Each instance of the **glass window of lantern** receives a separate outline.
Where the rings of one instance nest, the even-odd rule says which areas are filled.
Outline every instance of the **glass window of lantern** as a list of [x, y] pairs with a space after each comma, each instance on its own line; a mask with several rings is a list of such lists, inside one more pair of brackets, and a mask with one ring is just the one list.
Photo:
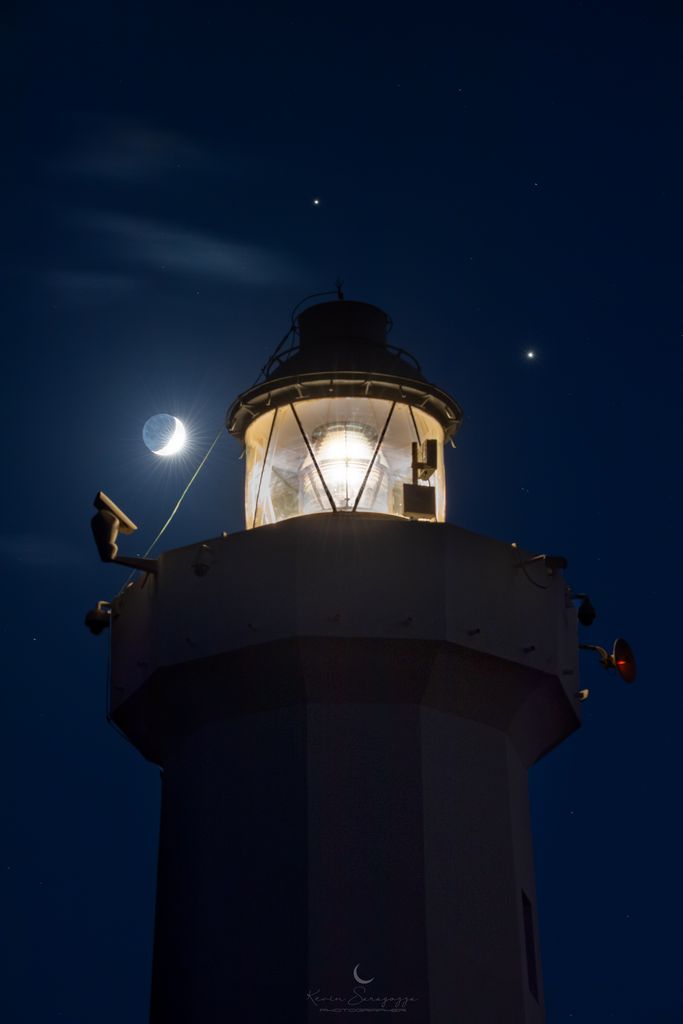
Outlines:
[[[413, 483], [413, 442], [437, 441], [437, 469], [429, 480], [420, 481], [421, 485], [435, 487], [436, 521], [445, 520], [445, 485], [443, 459], [444, 432], [437, 420], [421, 410], [397, 403], [387, 424], [392, 403], [388, 400], [359, 397], [301, 400], [294, 405], [296, 416], [289, 405], [264, 413], [247, 428], [245, 439], [247, 457], [245, 503], [247, 528], [273, 523], [299, 515], [333, 511], [332, 501], [338, 512], [361, 511], [403, 516], [403, 483]], [[373, 455], [384, 430], [384, 437], [373, 462]]]

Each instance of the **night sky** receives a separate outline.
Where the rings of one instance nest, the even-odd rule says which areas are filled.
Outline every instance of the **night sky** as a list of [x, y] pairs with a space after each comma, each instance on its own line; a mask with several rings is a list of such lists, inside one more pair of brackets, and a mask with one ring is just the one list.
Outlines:
[[[570, 585], [590, 594], [599, 614], [583, 641], [607, 645], [623, 634], [639, 655], [639, 681], [628, 688], [584, 651], [582, 685], [591, 688], [582, 728], [530, 772], [542, 952], [549, 1024], [672, 1024], [683, 1021], [680, 787], [680, 476], [682, 84], [683, 13], [673, 4], [282, 4], [67, 3], [2, 8], [2, 410], [6, 453], [1, 526], [3, 673], [2, 975], [0, 1014], [8, 1024], [142, 1024], [147, 1021], [160, 789], [158, 771], [105, 722], [107, 634], [95, 639], [82, 625], [87, 608], [118, 591], [126, 570], [99, 562], [89, 529], [94, 493], [102, 487], [141, 527], [121, 552], [144, 553], [217, 432], [230, 401], [250, 384], [287, 329], [292, 306], [343, 277], [346, 297], [378, 304], [394, 318], [392, 341], [416, 353], [428, 378], [453, 394], [466, 412], [455, 450], [447, 453], [448, 521], [538, 551], [566, 555]], [[243, 527], [240, 445], [224, 434], [161, 543], [172, 548]], [[142, 423], [157, 411], [181, 416], [193, 440], [183, 459], [158, 460], [142, 445]]]

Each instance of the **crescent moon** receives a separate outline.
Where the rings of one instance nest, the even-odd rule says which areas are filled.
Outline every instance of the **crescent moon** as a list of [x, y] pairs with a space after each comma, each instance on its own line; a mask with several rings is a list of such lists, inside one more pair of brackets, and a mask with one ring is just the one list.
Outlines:
[[365, 985], [370, 984], [374, 980], [374, 976], [369, 979], [364, 979], [359, 976], [358, 971], [360, 964], [359, 963], [354, 966], [353, 975], [354, 979], [360, 984]]
[[175, 429], [173, 435], [166, 444], [161, 448], [153, 451], [153, 454], [161, 456], [168, 456], [177, 453], [184, 445], [186, 438], [186, 431], [182, 422], [176, 417], [174, 417], [175, 423]]

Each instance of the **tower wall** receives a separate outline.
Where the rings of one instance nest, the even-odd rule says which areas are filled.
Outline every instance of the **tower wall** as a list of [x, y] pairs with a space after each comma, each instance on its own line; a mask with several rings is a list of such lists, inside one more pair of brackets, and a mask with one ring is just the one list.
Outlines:
[[[385, 998], [405, 1006], [407, 1021], [472, 1024], [542, 1022], [542, 991], [530, 992], [521, 892], [536, 906], [524, 768], [502, 732], [425, 707], [407, 704], [316, 703], [291, 705], [210, 722], [188, 738], [164, 770], [152, 1011], [152, 1022], [318, 1020], [322, 1009]], [[370, 984], [359, 987], [351, 974], [356, 963]]]
[[378, 999], [404, 1000], [405, 1018], [425, 1024], [539, 1024], [544, 1019], [526, 782], [526, 768], [577, 727], [575, 613], [566, 600], [563, 580], [535, 564], [531, 581], [518, 567], [522, 551], [451, 526], [339, 514], [307, 517], [164, 554], [157, 577], [138, 582], [118, 599], [113, 613], [111, 715], [147, 757], [162, 765], [163, 789], [152, 1007], [152, 1022], [318, 1020], [323, 1010], [379, 1005]]

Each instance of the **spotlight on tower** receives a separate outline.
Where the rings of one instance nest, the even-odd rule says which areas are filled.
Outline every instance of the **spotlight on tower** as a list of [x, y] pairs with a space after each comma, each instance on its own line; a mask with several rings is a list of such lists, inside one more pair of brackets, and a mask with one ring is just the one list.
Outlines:
[[86, 626], [93, 635], [98, 635], [110, 626], [111, 620], [111, 605], [109, 601], [102, 600], [97, 602], [95, 607], [87, 612], [84, 622]]
[[605, 648], [598, 645], [579, 644], [580, 649], [593, 650], [597, 652], [602, 666], [607, 669], [615, 668], [623, 681], [627, 683], [633, 683], [636, 678], [636, 661], [635, 656], [629, 644], [622, 638], [617, 638], [614, 642], [612, 653], [608, 653]]
[[584, 626], [591, 626], [595, 620], [597, 613], [587, 594], [574, 594], [574, 598], [582, 600], [577, 612], [579, 623]]
[[143, 558], [118, 556], [118, 548], [117, 541], [119, 533], [130, 534], [137, 530], [137, 525], [101, 490], [96, 496], [93, 504], [98, 511], [91, 521], [91, 527], [95, 541], [101, 560], [105, 562], [112, 562], [147, 572], [156, 573], [158, 564], [156, 560]]

